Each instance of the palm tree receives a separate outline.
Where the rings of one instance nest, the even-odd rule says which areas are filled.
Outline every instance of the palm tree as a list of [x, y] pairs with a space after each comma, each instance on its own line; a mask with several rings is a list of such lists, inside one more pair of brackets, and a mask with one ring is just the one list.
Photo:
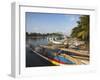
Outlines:
[[89, 16], [87, 15], [83, 16], [81, 16], [80, 19], [81, 20], [76, 23], [78, 23], [77, 27], [73, 28], [72, 31], [71, 37], [72, 35], [72, 37], [76, 37], [87, 42], [89, 41]]

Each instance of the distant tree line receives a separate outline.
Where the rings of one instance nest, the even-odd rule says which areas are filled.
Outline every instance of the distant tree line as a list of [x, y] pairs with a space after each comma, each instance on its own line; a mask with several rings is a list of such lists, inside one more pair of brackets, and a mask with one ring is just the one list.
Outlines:
[[33, 32], [30, 33], [26, 32], [26, 36], [36, 36], [34, 37], [39, 36], [62, 36], [62, 34], [60, 33], [56, 33], [58, 32], [54, 33], [31, 33]]

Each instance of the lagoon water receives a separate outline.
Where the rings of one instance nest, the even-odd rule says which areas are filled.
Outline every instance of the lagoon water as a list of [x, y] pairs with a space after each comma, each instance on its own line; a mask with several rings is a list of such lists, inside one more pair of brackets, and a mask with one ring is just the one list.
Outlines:
[[48, 42], [47, 38], [37, 38], [31, 39], [33, 38], [29, 38], [26, 40], [26, 44], [30, 44], [35, 47], [41, 45], [47, 45], [48, 43]]
[[30, 44], [35, 47], [40, 45], [44, 45], [48, 44], [47, 38], [36, 38], [38, 39], [34, 38], [36, 39], [34, 39], [30, 38], [26, 39], [26, 67], [33, 67], [46, 66], [51, 66], [55, 65], [50, 62], [42, 58], [36, 54], [32, 52], [32, 51], [29, 46], [29, 44]]

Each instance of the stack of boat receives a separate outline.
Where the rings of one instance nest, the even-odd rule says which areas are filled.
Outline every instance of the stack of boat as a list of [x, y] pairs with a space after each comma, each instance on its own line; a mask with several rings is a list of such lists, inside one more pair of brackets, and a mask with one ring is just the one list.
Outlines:
[[40, 47], [36, 47], [35, 49], [35, 53], [36, 51], [39, 55], [43, 56], [43, 58], [48, 60], [54, 64], [57, 65], [71, 65], [69, 64], [73, 65], [71, 64], [75, 65], [73, 64], [79, 64], [77, 65], [82, 64], [88, 64], [89, 62], [89, 54], [85, 54], [81, 52], [82, 53], [76, 52], [78, 51], [69, 50], [61, 48], [57, 49], [51, 47], [53, 46], [47, 46], [41, 45]]

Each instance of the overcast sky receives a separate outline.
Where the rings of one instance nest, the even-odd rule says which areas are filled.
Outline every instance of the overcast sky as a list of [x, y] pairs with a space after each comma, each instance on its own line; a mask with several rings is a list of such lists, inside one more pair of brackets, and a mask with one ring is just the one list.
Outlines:
[[79, 21], [79, 19], [80, 15], [76, 14], [58, 14], [44, 13], [40, 13], [26, 12], [25, 16], [26, 14], [26, 31], [30, 33], [30, 32], [45, 33], [60, 32], [64, 33], [65, 34], [70, 35], [72, 28], [75, 28], [73, 27], [77, 26], [77, 21]]

